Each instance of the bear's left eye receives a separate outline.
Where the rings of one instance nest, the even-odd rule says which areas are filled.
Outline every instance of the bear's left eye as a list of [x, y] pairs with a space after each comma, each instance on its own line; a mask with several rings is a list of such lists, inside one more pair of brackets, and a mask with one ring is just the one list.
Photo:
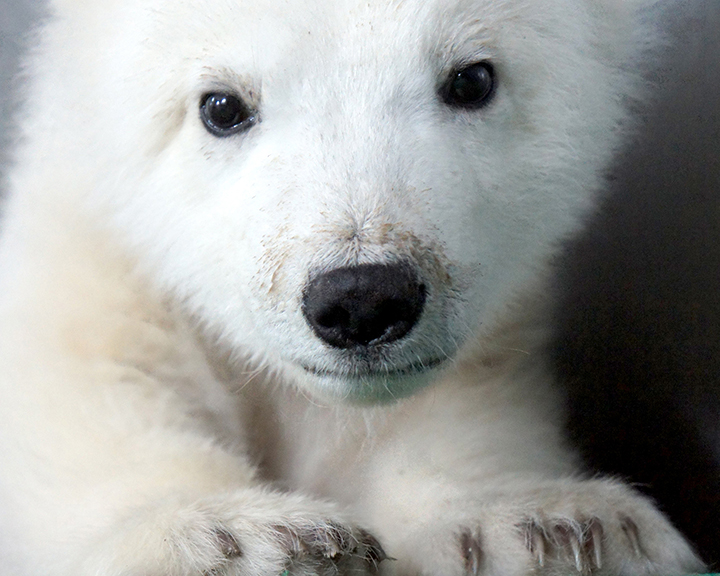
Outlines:
[[496, 81], [494, 67], [487, 61], [481, 61], [462, 68], [454, 70], [440, 90], [440, 96], [445, 104], [454, 107], [468, 109], [477, 109], [486, 105], [494, 95]]
[[255, 114], [239, 97], [229, 93], [211, 93], [203, 96], [201, 100], [200, 115], [207, 130], [215, 136], [220, 137], [230, 136], [248, 128], [256, 122]]

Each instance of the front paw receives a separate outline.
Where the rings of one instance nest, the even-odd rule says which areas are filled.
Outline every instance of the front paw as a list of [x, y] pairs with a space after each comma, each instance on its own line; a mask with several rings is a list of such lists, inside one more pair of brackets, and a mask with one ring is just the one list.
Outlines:
[[475, 500], [448, 502], [445, 508], [440, 507], [431, 522], [424, 521], [418, 530], [409, 529], [405, 538], [394, 538], [389, 533], [386, 540], [389, 554], [399, 560], [383, 567], [384, 573], [402, 576], [418, 575], [495, 576], [551, 575], [614, 576], [673, 575], [703, 571], [703, 565], [682, 537], [648, 500], [621, 484], [610, 481], [562, 481], [509, 494], [498, 495], [485, 501]]
[[120, 576], [140, 574], [147, 576], [277, 576], [281, 575], [316, 576], [351, 574], [358, 575], [375, 573], [385, 554], [377, 540], [367, 532], [349, 523], [329, 505], [294, 496], [249, 490], [245, 492], [182, 505], [170, 503], [134, 511], [112, 526], [83, 552], [83, 556], [67, 575]]

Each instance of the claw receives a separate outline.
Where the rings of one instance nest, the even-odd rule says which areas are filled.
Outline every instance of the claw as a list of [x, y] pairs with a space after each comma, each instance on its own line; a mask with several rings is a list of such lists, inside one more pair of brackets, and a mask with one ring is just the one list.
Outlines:
[[[243, 555], [242, 551], [237, 541], [233, 535], [223, 528], [215, 527], [212, 532], [224, 557], [229, 561], [235, 558], [239, 558]], [[202, 576], [220, 576], [221, 573], [225, 573], [223, 568], [219, 567], [215, 567], [207, 570], [202, 573]]]
[[541, 523], [535, 519], [526, 521], [522, 526], [524, 533], [526, 547], [532, 554], [539, 568], [545, 567], [548, 556], [560, 558], [574, 566], [577, 573], [586, 576], [601, 567], [601, 544], [603, 532], [599, 520], [593, 518], [586, 522], [569, 520], [563, 518]]
[[532, 544], [533, 548], [532, 550], [536, 557], [537, 562], [540, 567], [544, 567], [545, 563], [546, 547], [546, 541], [544, 535], [538, 530], [536, 530], [533, 535], [533, 539]]
[[224, 556], [229, 559], [240, 557], [242, 556], [242, 551], [235, 537], [223, 528], [216, 528], [214, 532], [220, 546], [220, 548]]
[[334, 523], [329, 522], [317, 525], [295, 527], [280, 525], [272, 527], [277, 538], [291, 557], [298, 559], [307, 556], [322, 557], [335, 563], [340, 562], [348, 555], [362, 558], [370, 567], [371, 572], [376, 572], [380, 563], [388, 558], [379, 542], [370, 534], [363, 530], [358, 530], [355, 534], [345, 527]]
[[524, 525], [525, 546], [533, 555], [539, 567], [545, 567], [546, 549], [546, 539], [543, 528], [534, 520], [528, 520]]
[[287, 526], [274, 526], [273, 529], [277, 536], [284, 546], [290, 555], [296, 557], [302, 555], [307, 552], [307, 548], [301, 540], [299, 534]]
[[361, 529], [359, 531], [362, 543], [366, 548], [364, 556], [367, 563], [371, 565], [372, 572], [376, 572], [380, 563], [389, 558], [376, 538], [369, 533]]
[[597, 518], [591, 518], [587, 524], [586, 545], [593, 562], [593, 568], [600, 570], [602, 567], [602, 561], [601, 554], [602, 550], [603, 530], [602, 525]]
[[584, 559], [581, 553], [581, 542], [578, 538], [574, 537], [570, 537], [569, 543], [577, 572], [582, 574], [586, 573], [586, 569]]
[[575, 563], [577, 568], [579, 562], [579, 550], [578, 541], [581, 537], [573, 523], [561, 519], [554, 522], [549, 530], [552, 537], [553, 543], [564, 556]]
[[483, 554], [479, 542], [479, 535], [473, 535], [470, 531], [466, 530], [461, 533], [460, 538], [460, 544], [465, 564], [465, 571], [468, 576], [478, 576]]
[[639, 530], [637, 524], [629, 517], [623, 515], [620, 519], [622, 529], [636, 557], [641, 558], [645, 556], [640, 543]]
[[310, 531], [309, 539], [321, 553], [325, 557], [331, 559], [346, 551], [350, 551], [356, 548], [356, 541], [348, 531], [342, 527], [330, 523], [327, 527], [317, 527]]

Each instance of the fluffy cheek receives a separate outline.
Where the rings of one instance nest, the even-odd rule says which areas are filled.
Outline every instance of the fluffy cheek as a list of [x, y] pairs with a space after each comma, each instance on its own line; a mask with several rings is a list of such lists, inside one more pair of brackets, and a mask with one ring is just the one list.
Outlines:
[[[490, 182], [509, 179], [493, 172], [487, 157], [465, 164], [466, 157], [451, 150], [444, 154], [435, 153], [432, 163], [397, 159], [391, 165], [417, 166], [401, 176], [388, 177], [389, 169], [376, 170], [377, 179], [350, 183], [332, 177], [332, 171], [316, 159], [290, 155], [284, 143], [259, 139], [257, 144], [249, 137], [247, 145], [229, 151], [230, 142], [219, 142], [208, 154], [182, 153], [192, 148], [187, 141], [179, 150], [170, 149], [136, 188], [132, 197], [118, 203], [117, 220], [137, 247], [147, 271], [240, 356], [287, 371], [310, 387], [331, 391], [333, 396], [354, 395], [382, 399], [382, 394], [403, 395], [422, 385], [423, 377], [352, 379], [353, 371], [391, 371], [451, 357], [469, 336], [490, 323], [488, 312], [508, 301], [507, 278], [518, 265], [518, 227], [508, 219], [511, 191], [499, 195]], [[428, 298], [420, 320], [408, 337], [368, 359], [358, 359], [325, 345], [312, 331], [302, 312], [303, 290], [313, 274], [349, 265], [407, 261], [428, 287]], [[336, 377], [317, 378], [302, 370], [307, 367]], [[202, 132], [191, 135], [194, 140], [208, 139]], [[520, 236], [530, 230], [523, 225]]]
[[[306, 374], [300, 379], [310, 387], [334, 390], [333, 395], [380, 399], [385, 395], [402, 396], [423, 385], [428, 379], [426, 375], [392, 376], [392, 372], [418, 368], [418, 364], [436, 365], [454, 356], [458, 347], [472, 331], [476, 322], [471, 316], [475, 303], [467, 300], [467, 290], [476, 284], [480, 272], [472, 255], [464, 261], [453, 261], [448, 258], [433, 218], [433, 207], [426, 202], [422, 218], [410, 211], [398, 215], [396, 202], [387, 201], [383, 209], [365, 210], [361, 200], [356, 199], [343, 210], [333, 211], [313, 208], [291, 211], [285, 220], [286, 226], [277, 229], [275, 234], [261, 240], [257, 279], [249, 288], [256, 303], [256, 324], [263, 326], [266, 333], [264, 344], [277, 352], [282, 363], [311, 368], [314, 373], [324, 373], [324, 377], [313, 378]], [[314, 274], [358, 264], [383, 264], [396, 262], [409, 263], [427, 289], [427, 298], [419, 321], [407, 336], [392, 345], [358, 355], [330, 348], [315, 335], [302, 314], [302, 297], [307, 282]], [[385, 373], [386, 377], [355, 377], [363, 371]], [[366, 214], [361, 223], [351, 215]]]

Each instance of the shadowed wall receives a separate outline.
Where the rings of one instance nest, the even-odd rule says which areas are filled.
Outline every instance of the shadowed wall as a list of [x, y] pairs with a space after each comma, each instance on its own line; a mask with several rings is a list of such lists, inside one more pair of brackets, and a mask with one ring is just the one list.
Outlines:
[[655, 75], [659, 88], [659, 100], [646, 110], [647, 122], [611, 171], [610, 198], [582, 236], [570, 244], [561, 264], [560, 297], [557, 308], [557, 338], [554, 349], [558, 370], [566, 386], [571, 409], [570, 430], [594, 469], [624, 476], [656, 499], [680, 529], [696, 543], [705, 559], [720, 571], [720, 2], [680, 3], [670, 27], [672, 42]]

